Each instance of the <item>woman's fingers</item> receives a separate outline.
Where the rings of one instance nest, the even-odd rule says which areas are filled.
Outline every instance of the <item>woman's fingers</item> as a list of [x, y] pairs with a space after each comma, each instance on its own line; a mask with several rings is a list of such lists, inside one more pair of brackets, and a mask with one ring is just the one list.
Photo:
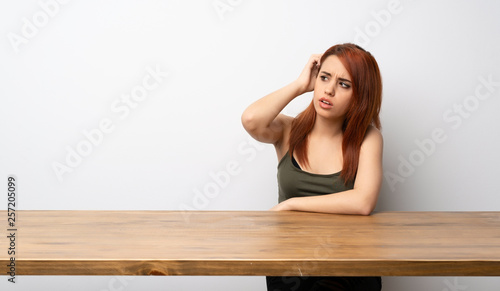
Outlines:
[[318, 67], [318, 69], [320, 65], [320, 61], [322, 54], [313, 54], [310, 59], [314, 65], [314, 67]]
[[316, 77], [318, 73], [320, 65], [320, 61], [322, 54], [314, 54], [312, 55], [311, 55], [306, 65], [300, 75], [298, 79], [303, 89], [303, 93], [311, 91], [314, 89], [314, 85]]

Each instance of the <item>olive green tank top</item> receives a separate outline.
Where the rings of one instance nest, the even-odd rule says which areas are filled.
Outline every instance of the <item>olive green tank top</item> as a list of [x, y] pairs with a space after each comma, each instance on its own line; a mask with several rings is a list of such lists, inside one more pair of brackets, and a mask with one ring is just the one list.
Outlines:
[[343, 180], [340, 176], [341, 172], [330, 174], [316, 174], [307, 172], [294, 165], [288, 151], [278, 164], [277, 174], [279, 194], [279, 203], [293, 197], [315, 196], [340, 192], [353, 189], [353, 183], [351, 183], [346, 186]]

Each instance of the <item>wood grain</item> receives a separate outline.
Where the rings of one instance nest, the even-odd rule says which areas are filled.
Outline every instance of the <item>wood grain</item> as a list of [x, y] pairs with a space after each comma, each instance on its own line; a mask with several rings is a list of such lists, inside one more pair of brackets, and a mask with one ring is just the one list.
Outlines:
[[[304, 276], [308, 275], [363, 276], [500, 276], [500, 212], [382, 212], [367, 216], [338, 215], [300, 212], [237, 211], [17, 211], [17, 275], [271, 275]], [[1, 237], [0, 266], [8, 265], [6, 231], [5, 227], [0, 230]], [[0, 211], [0, 215], [7, 218], [6, 211]]]

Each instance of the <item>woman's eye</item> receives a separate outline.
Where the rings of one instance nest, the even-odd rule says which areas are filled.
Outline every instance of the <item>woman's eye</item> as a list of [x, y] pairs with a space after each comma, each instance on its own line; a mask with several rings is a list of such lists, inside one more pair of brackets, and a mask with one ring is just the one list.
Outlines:
[[341, 82], [340, 81], [340, 85], [344, 88], [350, 88], [350, 87], [347, 83]]
[[328, 80], [328, 77], [326, 76], [320, 76], [320, 78], [323, 82], [324, 81]]

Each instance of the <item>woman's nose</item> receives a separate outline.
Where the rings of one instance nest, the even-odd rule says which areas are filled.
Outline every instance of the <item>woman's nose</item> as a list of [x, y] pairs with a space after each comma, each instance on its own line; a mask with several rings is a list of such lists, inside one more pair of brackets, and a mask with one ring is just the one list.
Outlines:
[[333, 85], [326, 85], [325, 88], [325, 94], [329, 95], [334, 96], [335, 92], [334, 87]]

